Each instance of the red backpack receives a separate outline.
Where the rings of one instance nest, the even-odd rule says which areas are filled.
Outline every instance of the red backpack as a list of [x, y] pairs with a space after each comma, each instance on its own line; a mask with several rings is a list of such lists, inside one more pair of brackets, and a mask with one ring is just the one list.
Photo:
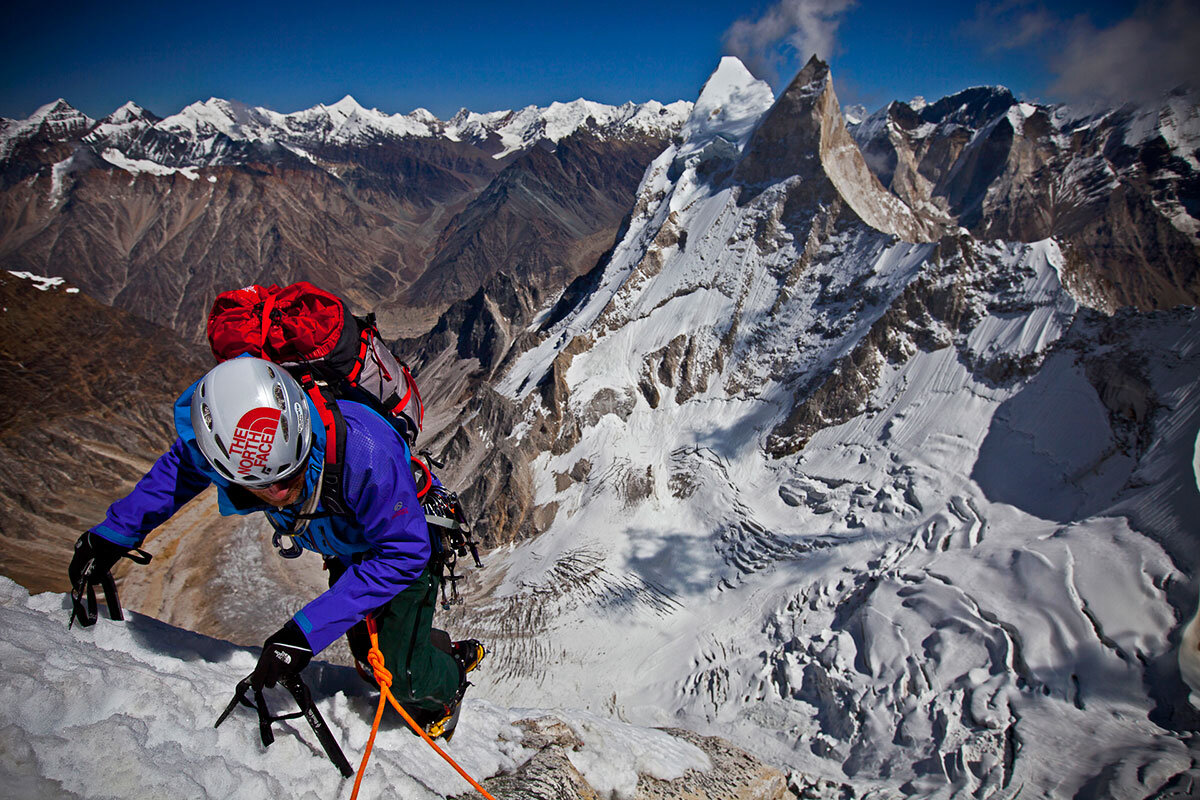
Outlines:
[[[365, 403], [381, 413], [408, 443], [411, 450], [422, 427], [424, 411], [420, 393], [407, 365], [397, 359], [382, 341], [372, 314], [365, 317], [352, 316], [341, 298], [303, 281], [286, 287], [253, 285], [219, 294], [208, 317], [207, 332], [212, 352], [219, 362], [245, 354], [264, 358], [288, 369], [315, 403], [327, 433], [322, 499], [332, 511], [344, 512], [341, 482], [345, 440], [345, 423], [334, 401], [339, 398]], [[412, 458], [419, 495], [422, 499], [432, 483], [428, 467], [421, 459]]]

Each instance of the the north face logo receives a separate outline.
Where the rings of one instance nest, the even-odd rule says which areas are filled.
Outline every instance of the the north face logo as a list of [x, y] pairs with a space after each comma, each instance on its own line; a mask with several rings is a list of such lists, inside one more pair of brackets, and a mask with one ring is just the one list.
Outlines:
[[230, 456], [238, 458], [237, 472], [246, 476], [253, 468], [264, 469], [274, 441], [281, 413], [277, 408], [261, 407], [249, 411], [238, 421], [229, 450]]

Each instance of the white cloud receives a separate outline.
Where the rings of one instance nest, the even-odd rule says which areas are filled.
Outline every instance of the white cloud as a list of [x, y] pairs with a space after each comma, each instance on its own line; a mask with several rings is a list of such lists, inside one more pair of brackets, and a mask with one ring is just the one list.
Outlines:
[[741, 18], [725, 32], [723, 39], [725, 53], [739, 57], [756, 76], [774, 83], [778, 80], [780, 66], [787, 60], [789, 47], [803, 62], [814, 54], [828, 61], [835, 48], [837, 30], [844, 12], [854, 5], [855, 0], [781, 0], [755, 20]]
[[968, 24], [968, 29], [984, 40], [985, 47], [992, 51], [1017, 49], [1038, 43], [1061, 25], [1061, 21], [1041, 4], [1027, 0], [1005, 0], [995, 4], [981, 3], [977, 6], [975, 19]]
[[1050, 56], [1049, 63], [1055, 78], [1049, 90], [1053, 93], [1074, 100], [1099, 100], [1109, 102], [1148, 100], [1182, 84], [1195, 85], [1200, 78], [1200, 7], [1190, 0], [1167, 0], [1141, 4], [1133, 15], [1107, 28], [1097, 29], [1085, 18], [1074, 20], [1067, 29], [1065, 46]]

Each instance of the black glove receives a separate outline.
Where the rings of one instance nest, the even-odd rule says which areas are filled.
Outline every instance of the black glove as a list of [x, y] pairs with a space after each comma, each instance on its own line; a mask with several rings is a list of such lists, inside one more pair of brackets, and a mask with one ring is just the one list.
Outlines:
[[113, 543], [89, 531], [82, 534], [75, 544], [73, 557], [68, 569], [69, 578], [73, 589], [80, 587], [85, 576], [91, 584], [99, 584], [102, 578], [129, 549]]
[[252, 688], [259, 692], [264, 686], [272, 689], [280, 679], [299, 674], [312, 658], [313, 652], [300, 628], [293, 620], [289, 620], [283, 627], [265, 641], [262, 654], [250, 678]]
[[103, 589], [110, 616], [115, 620], [123, 619], [115, 583], [111, 574], [111, 568], [123, 555], [140, 564], [150, 563], [151, 555], [139, 549], [132, 549], [115, 544], [89, 531], [81, 535], [75, 545], [74, 554], [68, 569], [72, 598], [72, 613], [69, 626], [77, 620], [85, 627], [94, 624], [97, 618], [97, 608], [93, 586], [100, 585]]

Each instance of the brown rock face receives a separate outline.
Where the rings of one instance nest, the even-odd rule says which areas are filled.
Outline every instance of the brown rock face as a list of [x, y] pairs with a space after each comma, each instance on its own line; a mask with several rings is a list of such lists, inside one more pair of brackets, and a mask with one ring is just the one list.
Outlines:
[[[213, 168], [193, 181], [181, 174], [165, 177], [98, 169], [77, 172], [70, 177], [70, 202], [54, 204], [50, 176], [0, 193], [0, 264], [41, 274], [62, 275], [101, 299], [173, 328], [191, 340], [200, 341], [209, 307], [217, 292], [254, 282], [284, 284], [307, 279], [339, 290], [361, 307], [375, 307], [424, 270], [421, 249], [432, 240], [447, 209], [438, 205], [421, 207], [369, 186], [360, 188], [320, 170], [249, 166]], [[467, 192], [446, 191], [465, 201]], [[454, 185], [471, 188], [465, 180]]]
[[600, 138], [585, 130], [552, 146], [547, 143], [498, 162], [492, 144], [415, 137], [312, 147], [315, 164], [282, 147], [215, 138], [216, 155], [194, 152], [155, 128], [144, 133], [135, 146], [183, 170], [169, 175], [125, 172], [102, 160], [77, 126], [51, 138], [40, 133], [21, 140], [7, 159], [0, 159], [0, 266], [65, 277], [97, 298], [174, 328], [186, 338], [201, 341], [206, 314], [217, 292], [254, 282], [268, 284], [309, 280], [338, 290], [360, 309], [375, 309], [385, 330], [409, 335], [424, 332], [448, 305], [471, 296], [502, 269], [539, 290], [554, 292], [592, 265], [611, 242], [646, 165], [666, 144], [662, 135], [638, 134]]
[[616, 230], [628, 209], [645, 167], [666, 146], [664, 139], [650, 138], [602, 140], [585, 130], [562, 141], [553, 150], [537, 146], [518, 157], [445, 228], [426, 273], [405, 293], [409, 305], [428, 306], [435, 297], [443, 303], [466, 298], [501, 271], [519, 277], [524, 288], [543, 293], [556, 291], [593, 266], [602, 253], [611, 246]]
[[[711, 766], [709, 770], [690, 770], [675, 780], [660, 780], [647, 775], [638, 776], [635, 800], [781, 800], [790, 796], [787, 777], [781, 771], [763, 763], [747, 752], [717, 737], [706, 737], [687, 730], [671, 728], [665, 731], [697, 747], [708, 756]], [[566, 753], [584, 748], [584, 744], [556, 717], [517, 721], [516, 726], [522, 730], [521, 746], [537, 749], [537, 753], [513, 774], [500, 776], [484, 781], [485, 788], [499, 800], [510, 798], [526, 800], [592, 800], [601, 797], [571, 762]], [[478, 795], [459, 795], [464, 798]], [[817, 785], [804, 779], [808, 785]]]
[[793, 191], [793, 205], [800, 203], [811, 210], [843, 203], [848, 214], [881, 231], [895, 235], [903, 241], [920, 242], [933, 240], [939, 232], [938, 221], [922, 219], [900, 199], [887, 191], [870, 171], [857, 145], [848, 132], [832, 85], [828, 65], [814, 57], [800, 72], [766, 115], [746, 147], [743, 159], [734, 172], [733, 179], [751, 188], [745, 199], [755, 196], [754, 187], [783, 180], [796, 181], [797, 187]]
[[898, 102], [856, 127], [855, 136], [877, 177], [915, 208], [937, 207], [978, 237], [1030, 242], [1055, 236], [1071, 254], [1070, 286], [1082, 302], [1109, 312], [1126, 305], [1146, 310], [1200, 302], [1200, 241], [1196, 213], [1200, 199], [1200, 180], [1194, 157], [1175, 129], [1196, 113], [1196, 95], [1178, 92], [1164, 98], [1161, 108], [1124, 107], [1095, 117], [1071, 119], [1067, 110], [1018, 102], [1005, 88], [983, 86], [953, 95], [919, 110]]
[[175, 437], [170, 409], [176, 396], [208, 367], [207, 355], [161, 327], [62, 288], [40, 291], [29, 281], [1, 272], [0, 276], [0, 381], [5, 389], [0, 394], [0, 557], [6, 574], [33, 591], [67, 590], [66, 568], [75, 539], [85, 529], [101, 521], [109, 502], [128, 490]]

